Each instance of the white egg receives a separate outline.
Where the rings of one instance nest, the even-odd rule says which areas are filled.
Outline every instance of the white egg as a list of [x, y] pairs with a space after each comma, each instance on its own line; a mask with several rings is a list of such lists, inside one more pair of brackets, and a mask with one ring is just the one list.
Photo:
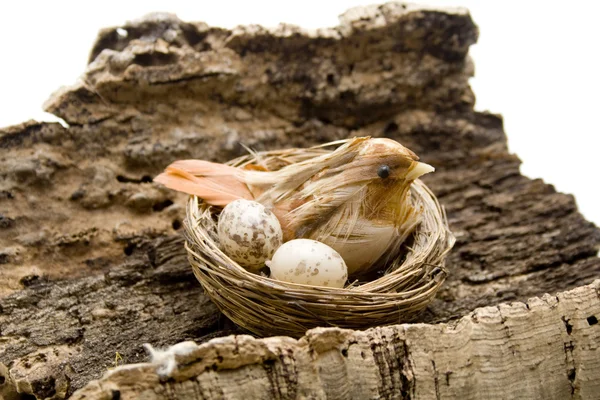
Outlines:
[[296, 239], [287, 242], [277, 249], [271, 261], [267, 262], [271, 272], [271, 277], [275, 279], [292, 283], [339, 288], [343, 288], [346, 282], [348, 275], [347, 267], [343, 259], [335, 250], [323, 243], [308, 239]]
[[254, 272], [265, 265], [265, 261], [271, 257], [277, 248], [281, 246], [283, 239], [283, 235], [280, 223], [274, 214], [258, 202], [241, 199], [230, 203], [224, 208], [219, 216], [217, 230], [221, 248], [229, 257], [250, 271]]

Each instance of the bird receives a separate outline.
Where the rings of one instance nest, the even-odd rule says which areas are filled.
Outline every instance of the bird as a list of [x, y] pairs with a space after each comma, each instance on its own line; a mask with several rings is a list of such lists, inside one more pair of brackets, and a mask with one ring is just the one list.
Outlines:
[[[421, 209], [412, 204], [410, 190], [412, 183], [421, 176], [434, 171], [434, 167], [421, 161], [414, 152], [392, 139], [365, 136], [345, 139], [310, 148], [306, 156], [275, 170], [261, 158], [263, 153], [252, 153], [253, 161], [238, 167], [201, 160], [179, 160], [170, 164], [154, 181], [174, 190], [196, 196], [211, 206], [222, 207], [237, 199], [253, 200], [262, 204], [276, 215], [282, 227], [284, 242], [298, 238], [313, 239], [329, 245], [341, 255], [347, 265], [349, 276], [359, 277], [367, 275], [398, 255], [404, 242], [420, 222]], [[285, 160], [285, 154], [301, 154], [300, 149], [290, 149], [279, 152], [279, 159]], [[332, 151], [319, 151], [328, 146], [338, 146]]]

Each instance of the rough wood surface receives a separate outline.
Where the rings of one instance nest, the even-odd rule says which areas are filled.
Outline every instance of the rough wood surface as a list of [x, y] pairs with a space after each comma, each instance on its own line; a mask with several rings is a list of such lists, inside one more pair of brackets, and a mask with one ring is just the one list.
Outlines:
[[184, 351], [173, 351], [176, 366], [166, 374], [164, 360], [122, 367], [91, 383], [74, 395], [73, 399], [207, 399], [331, 399], [590, 399], [597, 398], [600, 391], [600, 328], [597, 319], [600, 315], [600, 279], [592, 284], [553, 296], [548, 295], [526, 301], [478, 309], [459, 320], [440, 324], [406, 324], [356, 331], [333, 328], [316, 328], [299, 340], [283, 337], [259, 339], [241, 335], [215, 339], [201, 345], [189, 344]]
[[[259, 150], [309, 145], [354, 135], [386, 136], [400, 140], [438, 170], [424, 179], [445, 206], [458, 242], [448, 261], [449, 279], [436, 300], [417, 323], [455, 320], [480, 307], [568, 290], [591, 282], [600, 275], [599, 230], [579, 215], [573, 197], [556, 192], [551, 186], [519, 175], [519, 159], [508, 152], [500, 116], [473, 111], [474, 97], [467, 82], [473, 71], [467, 49], [477, 40], [477, 29], [466, 10], [436, 10], [396, 4], [350, 11], [342, 19], [339, 27], [310, 33], [287, 25], [271, 31], [258, 27], [241, 27], [230, 31], [182, 21], [171, 15], [153, 15], [123, 26], [126, 37], [114, 28], [102, 30], [93, 48], [87, 70], [77, 84], [54, 93], [45, 108], [64, 119], [67, 125], [31, 122], [0, 130], [0, 392], [6, 397], [64, 398], [117, 363], [136, 363], [147, 359], [142, 343], [162, 347], [186, 340], [202, 341], [236, 331], [205, 298], [187, 263], [179, 234], [185, 198], [150, 183], [152, 177], [172, 160], [189, 157], [223, 161], [244, 153], [240, 141]], [[472, 371], [510, 377], [492, 357]], [[536, 381], [536, 354], [526, 353], [529, 374], [521, 378]], [[564, 321], [549, 319], [547, 328], [562, 332]], [[413, 325], [424, 334], [447, 325]], [[394, 377], [401, 373], [398, 365], [390, 367]], [[385, 328], [403, 333], [404, 326]]]

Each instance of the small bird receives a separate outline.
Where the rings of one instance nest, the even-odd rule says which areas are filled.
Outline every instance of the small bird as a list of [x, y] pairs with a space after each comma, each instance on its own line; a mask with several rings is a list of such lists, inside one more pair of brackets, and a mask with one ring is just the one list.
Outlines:
[[[349, 275], [357, 278], [373, 271], [398, 255], [402, 244], [418, 224], [421, 211], [413, 206], [410, 196], [410, 185], [419, 177], [435, 170], [432, 166], [419, 161], [415, 153], [393, 140], [385, 138], [356, 137], [319, 146], [307, 152], [307, 156], [276, 170], [261, 160], [261, 153], [252, 153], [253, 161], [239, 168], [201, 160], [180, 160], [173, 163], [153, 180], [172, 189], [197, 196], [210, 205], [222, 207], [237, 199], [255, 200], [272, 211], [278, 218], [282, 227], [285, 241], [298, 238], [306, 238], [323, 242], [337, 251], [346, 262]], [[285, 161], [285, 155], [291, 152], [298, 154], [298, 148], [280, 152], [280, 159]], [[333, 151], [321, 151], [323, 146], [340, 145]]]

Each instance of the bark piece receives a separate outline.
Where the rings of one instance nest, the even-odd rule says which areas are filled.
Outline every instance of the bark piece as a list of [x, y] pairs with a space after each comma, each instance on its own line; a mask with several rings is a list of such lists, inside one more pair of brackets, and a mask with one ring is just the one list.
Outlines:
[[[118, 363], [145, 361], [144, 341], [158, 348], [190, 339], [199, 342], [236, 331], [204, 296], [187, 263], [179, 233], [185, 198], [151, 183], [152, 178], [174, 159], [191, 158], [225, 161], [245, 152], [239, 141], [258, 150], [311, 145], [355, 135], [387, 136], [400, 140], [438, 170], [424, 178], [445, 206], [458, 243], [449, 260], [450, 277], [437, 299], [417, 322], [449, 321], [464, 316], [476, 308], [576, 288], [600, 276], [597, 256], [600, 232], [577, 212], [573, 197], [556, 192], [551, 186], [519, 175], [519, 160], [508, 152], [500, 116], [473, 111], [474, 98], [467, 81], [474, 71], [467, 50], [477, 39], [477, 30], [466, 9], [436, 10], [394, 3], [350, 11], [336, 28], [309, 32], [286, 25], [270, 31], [257, 26], [228, 30], [184, 22], [171, 15], [155, 14], [125, 25], [126, 37], [115, 27], [101, 31], [90, 55], [90, 65], [76, 85], [55, 92], [45, 107], [66, 121], [66, 126], [32, 121], [0, 130], [0, 388], [5, 398], [14, 398], [17, 391], [43, 398], [65, 398]], [[401, 366], [395, 361], [389, 376], [401, 376]], [[377, 389], [390, 394], [387, 377]], [[564, 322], [553, 320], [553, 329], [563, 329]], [[398, 327], [380, 328], [400, 332]]]
[[164, 357], [153, 362], [120, 367], [75, 393], [74, 399], [146, 398], [151, 399], [181, 398], [198, 399], [260, 399], [289, 398], [336, 399], [410, 399], [519, 398], [536, 399], [593, 398], [600, 390], [600, 352], [599, 348], [600, 330], [597, 320], [600, 310], [600, 279], [591, 284], [554, 296], [547, 295], [530, 299], [525, 303], [518, 302], [477, 309], [459, 320], [435, 325], [425, 324], [406, 324], [356, 331], [333, 328], [318, 328], [308, 331], [306, 336], [298, 340], [282, 337], [259, 339], [241, 335], [214, 339], [201, 345], [189, 343], [169, 349], [173, 357], [170, 371], [165, 368]]

